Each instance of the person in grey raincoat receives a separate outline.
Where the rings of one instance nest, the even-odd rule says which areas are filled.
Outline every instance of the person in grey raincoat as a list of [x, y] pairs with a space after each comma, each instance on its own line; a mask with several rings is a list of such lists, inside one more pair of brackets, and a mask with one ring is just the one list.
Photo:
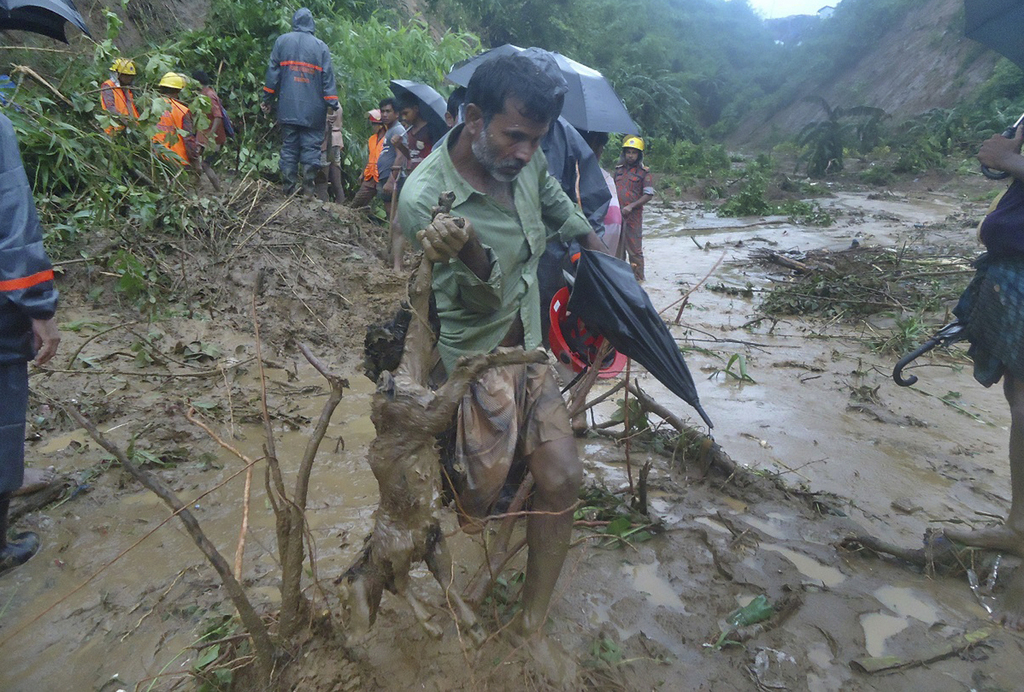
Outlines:
[[0, 114], [0, 573], [26, 562], [38, 550], [39, 540], [35, 533], [23, 533], [7, 541], [9, 499], [22, 485], [24, 474], [24, 446], [28, 391], [27, 363], [34, 357], [37, 364], [44, 364], [55, 354], [60, 339], [54, 318], [58, 296], [51, 263], [44, 250], [41, 228], [11, 122], [5, 115]]
[[[569, 122], [559, 116], [551, 125], [540, 145], [547, 159], [549, 173], [556, 178], [569, 198], [580, 205], [584, 215], [599, 237], [603, 235], [605, 215], [612, 198], [600, 168], [600, 164], [587, 142]], [[546, 344], [549, 325], [549, 306], [554, 295], [565, 283], [562, 271], [565, 258], [569, 251], [569, 245], [558, 239], [549, 241], [538, 267], [543, 337]], [[568, 89], [565, 79], [552, 53], [532, 46], [521, 53], [561, 86], [563, 95]]]
[[325, 122], [328, 109], [340, 110], [330, 52], [326, 44], [314, 36], [314, 20], [309, 9], [301, 8], [294, 14], [292, 22], [293, 31], [278, 37], [273, 48], [266, 73], [263, 100], [260, 108], [269, 114], [272, 102], [277, 99], [277, 119], [282, 131], [282, 147], [280, 157], [280, 169], [289, 193], [294, 192], [298, 183], [298, 164], [303, 166], [302, 186], [304, 193], [312, 195], [316, 176], [320, 166], [320, 145], [324, 138]]

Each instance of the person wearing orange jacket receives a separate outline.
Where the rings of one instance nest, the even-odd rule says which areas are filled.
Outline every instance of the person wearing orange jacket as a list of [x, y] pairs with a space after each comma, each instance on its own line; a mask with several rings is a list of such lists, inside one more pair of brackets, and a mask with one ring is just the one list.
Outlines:
[[165, 159], [177, 162], [184, 167], [196, 160], [198, 151], [193, 117], [188, 107], [177, 98], [185, 87], [186, 79], [182, 74], [168, 71], [158, 83], [158, 90], [162, 96], [166, 108], [157, 125], [158, 131], [152, 138], [153, 142], [166, 148], [170, 155], [160, 153]]
[[[101, 105], [105, 111], [116, 118], [123, 120], [135, 120], [139, 119], [139, 113], [135, 105], [130, 87], [137, 73], [136, 65], [132, 60], [124, 58], [116, 58], [110, 66], [110, 78], [102, 83], [100, 89], [100, 95]], [[124, 129], [123, 125], [113, 124], [104, 129], [108, 135]]]
[[351, 203], [352, 208], [359, 208], [368, 206], [377, 193], [377, 187], [379, 180], [379, 173], [377, 162], [383, 148], [387, 128], [383, 121], [380, 109], [371, 109], [367, 114], [371, 127], [374, 131], [368, 140], [368, 160], [363, 172], [363, 180]]

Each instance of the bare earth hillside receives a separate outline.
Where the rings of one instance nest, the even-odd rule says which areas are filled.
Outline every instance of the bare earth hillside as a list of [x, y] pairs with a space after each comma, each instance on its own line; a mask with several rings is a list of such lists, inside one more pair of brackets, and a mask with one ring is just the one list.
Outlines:
[[774, 131], [790, 134], [824, 117], [818, 98], [823, 98], [833, 106], [848, 107], [862, 105], [881, 108], [899, 121], [934, 108], [949, 108], [970, 97], [991, 74], [997, 55], [962, 36], [962, 0], [928, 0], [909, 12], [902, 24], [887, 31], [887, 27], [878, 27], [878, 47], [837, 80], [807, 89], [800, 98], [766, 120], [763, 113], [752, 115], [734, 132], [732, 144], [756, 144]]

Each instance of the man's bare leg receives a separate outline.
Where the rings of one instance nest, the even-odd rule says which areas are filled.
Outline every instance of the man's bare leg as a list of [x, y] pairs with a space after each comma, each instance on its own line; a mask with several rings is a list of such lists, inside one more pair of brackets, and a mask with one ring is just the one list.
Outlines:
[[573, 524], [573, 513], [570, 509], [577, 499], [582, 479], [582, 465], [579, 459], [574, 438], [568, 437], [544, 443], [535, 450], [527, 462], [535, 482], [533, 510], [544, 512], [562, 512], [558, 514], [535, 514], [528, 517], [527, 536], [529, 550], [523, 596], [522, 630], [527, 636], [541, 630], [545, 624], [552, 595], [567, 553]]
[[404, 240], [401, 228], [396, 219], [392, 218], [391, 223], [391, 254], [394, 271], [401, 272], [403, 268], [404, 248]]
[[[944, 533], [949, 539], [971, 546], [986, 548], [1024, 556], [1024, 382], [1006, 374], [1004, 378], [1004, 393], [1010, 407], [1011, 421], [1009, 443], [1009, 455], [1011, 482], [1011, 505], [1008, 516], [1002, 525], [972, 530], [946, 529]], [[1024, 606], [1024, 593], [1019, 599]], [[1024, 589], [1024, 581], [1019, 585]]]

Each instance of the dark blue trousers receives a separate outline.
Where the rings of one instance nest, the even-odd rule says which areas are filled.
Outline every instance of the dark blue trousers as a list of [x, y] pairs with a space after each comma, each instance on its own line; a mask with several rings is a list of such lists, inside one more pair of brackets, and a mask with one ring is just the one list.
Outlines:
[[24, 450], [28, 391], [27, 361], [8, 364], [0, 364], [0, 496], [11, 493], [19, 489], [23, 483], [24, 467]]

